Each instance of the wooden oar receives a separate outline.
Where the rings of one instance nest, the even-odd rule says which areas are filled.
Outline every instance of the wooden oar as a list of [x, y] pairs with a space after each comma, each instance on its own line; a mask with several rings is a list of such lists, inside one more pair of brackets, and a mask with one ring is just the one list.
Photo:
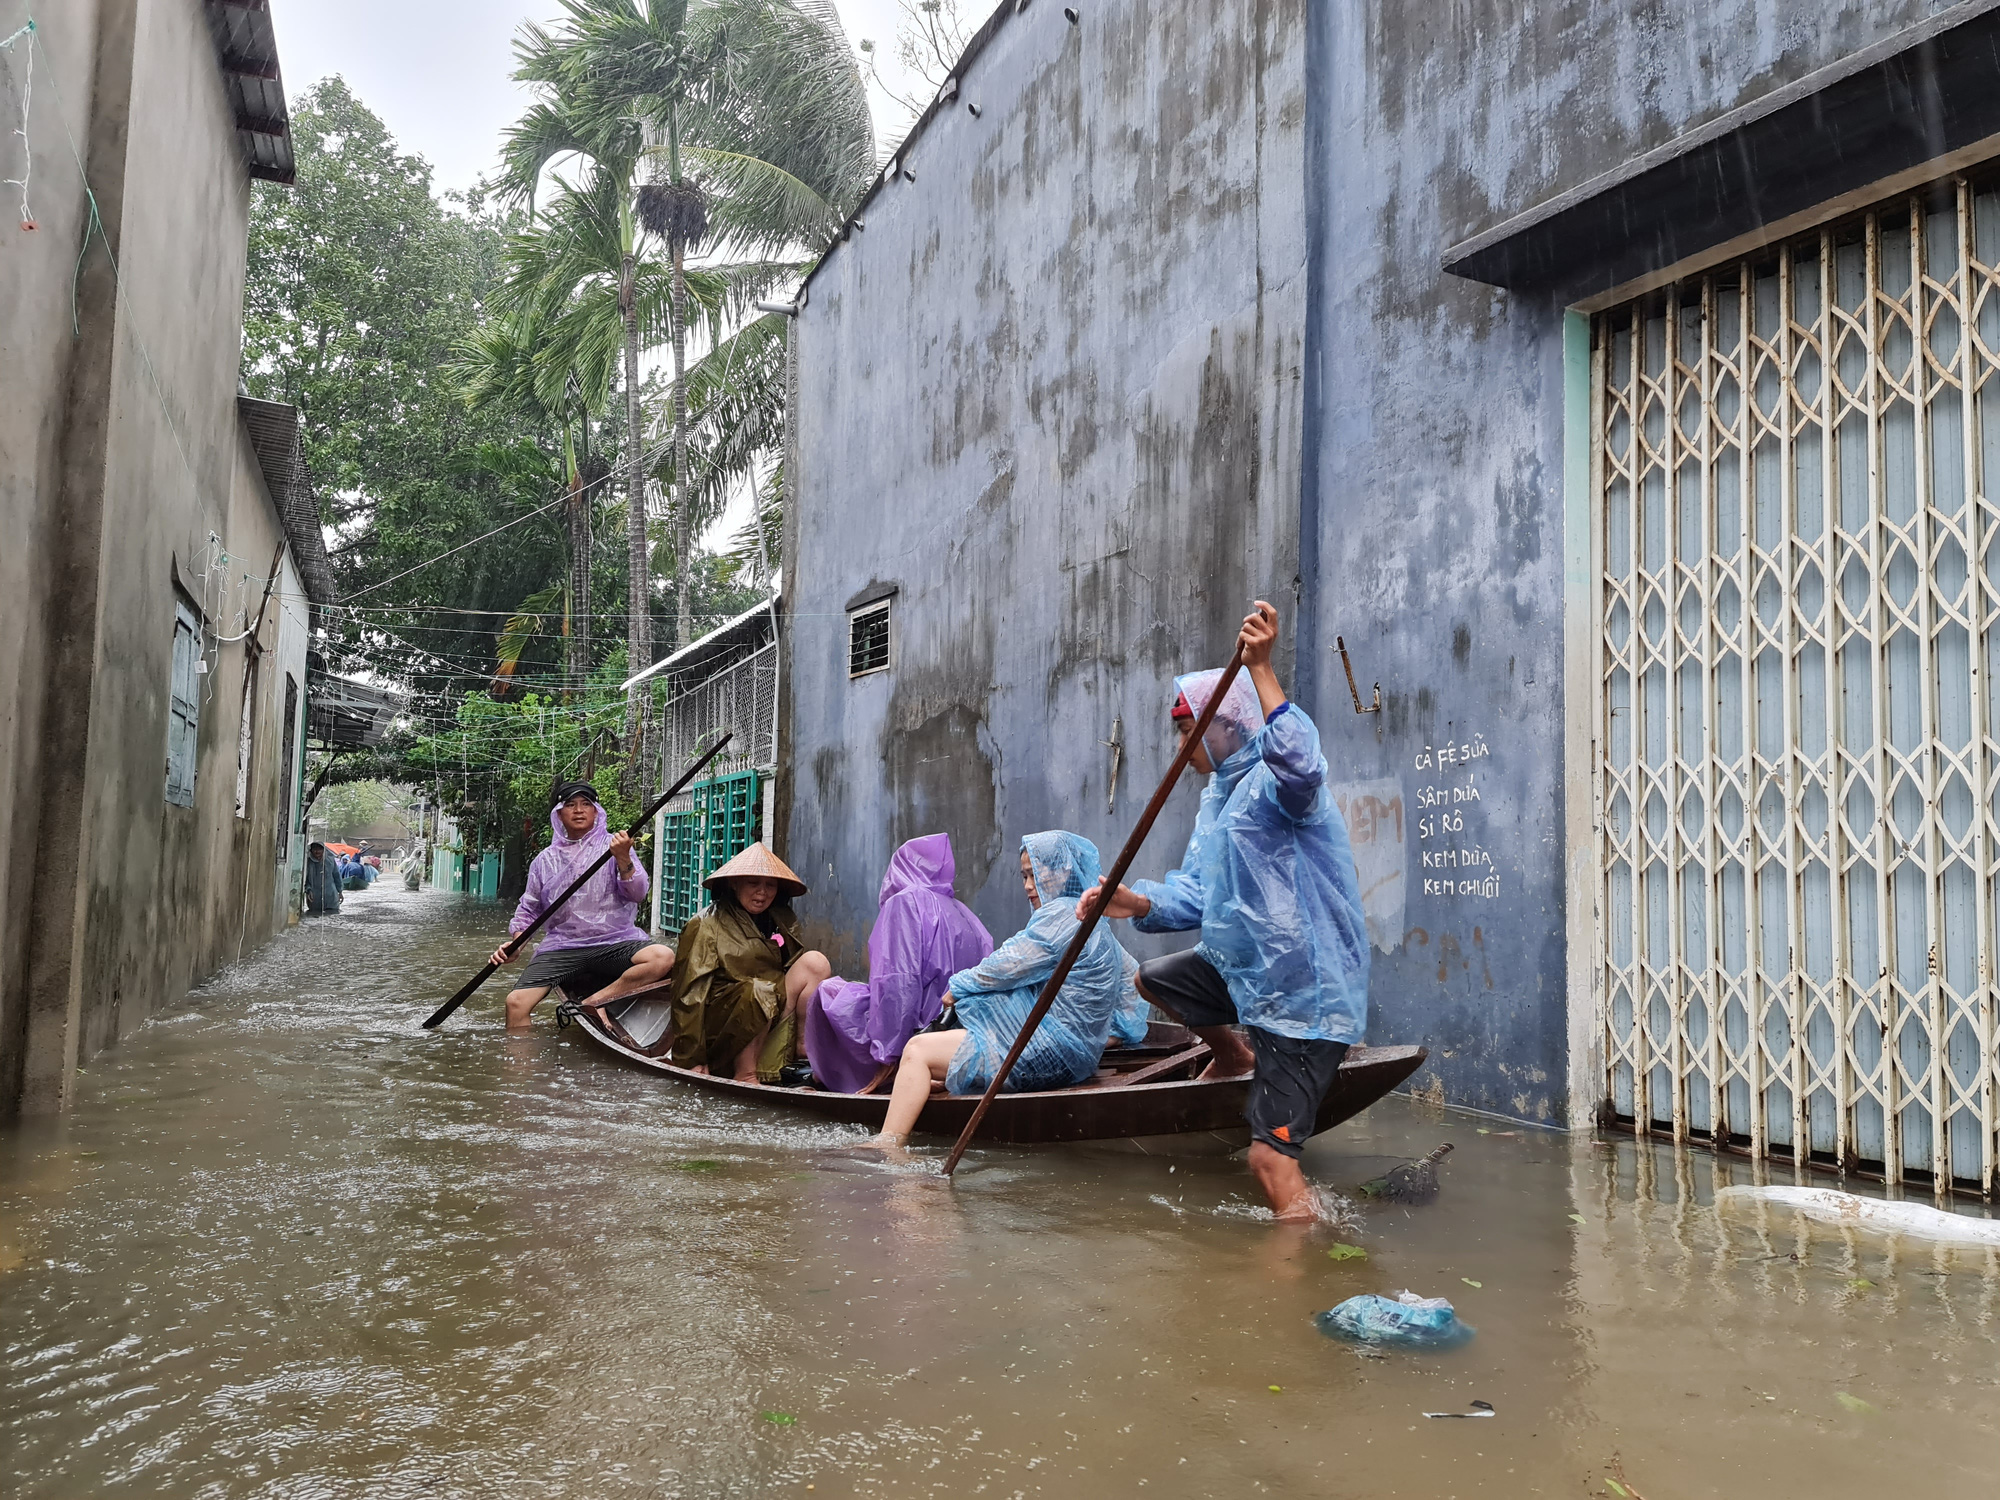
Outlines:
[[[638, 837], [659, 810], [690, 783], [733, 737], [733, 732], [725, 732], [710, 748], [691, 764], [679, 779], [639, 815], [626, 831], [630, 837]], [[612, 856], [608, 848], [552, 902], [529, 927], [503, 945], [503, 951], [515, 952], [545, 924]], [[481, 970], [422, 1024], [425, 1029], [437, 1028], [484, 983], [501, 965], [490, 960]]]
[[1082, 922], [1026, 1019], [1021, 1030], [942, 1167], [943, 1175], [951, 1176], [995, 1098], [1048, 1010], [1099, 921], [1111, 893], [1116, 891], [1175, 786], [1207, 732], [1244, 662], [1240, 644], [1196, 723], [1193, 733], [1187, 737], [1103, 883], [1103, 895]]

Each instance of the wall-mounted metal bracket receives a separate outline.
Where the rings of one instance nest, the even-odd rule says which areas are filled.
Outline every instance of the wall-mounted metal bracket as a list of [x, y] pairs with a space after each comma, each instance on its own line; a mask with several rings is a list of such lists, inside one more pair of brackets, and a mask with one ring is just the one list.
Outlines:
[[1359, 714], [1377, 713], [1381, 712], [1381, 697], [1379, 681], [1373, 685], [1373, 702], [1371, 706], [1364, 707], [1360, 699], [1350, 659], [1343, 637], [1336, 635], [1337, 648], [1341, 656], [1355, 712]]
[[1109, 774], [1107, 784], [1107, 815], [1115, 814], [1115, 802], [1117, 783], [1121, 768], [1123, 751], [1122, 715], [1114, 719], [1111, 739], [1099, 742], [1111, 751]]

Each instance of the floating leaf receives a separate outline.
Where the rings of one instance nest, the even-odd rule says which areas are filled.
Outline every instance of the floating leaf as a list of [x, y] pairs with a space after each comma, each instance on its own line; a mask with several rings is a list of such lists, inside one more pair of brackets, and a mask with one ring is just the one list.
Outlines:
[[1491, 1133], [1489, 1129], [1485, 1128], [1476, 1128], [1476, 1133], [1483, 1136]]
[[1273, 1393], [1280, 1393], [1282, 1389], [1281, 1385], [1272, 1384], [1267, 1387], [1268, 1390]]
[[764, 1420], [775, 1425], [784, 1426], [795, 1425], [798, 1419], [794, 1414], [776, 1411], [766, 1411], [761, 1414]]
[[1839, 1403], [1847, 1411], [1858, 1414], [1875, 1412], [1879, 1410], [1872, 1403], [1846, 1392], [1840, 1392], [1835, 1394]]
[[1877, 1285], [1871, 1280], [1864, 1277], [1858, 1277], [1848, 1281], [1846, 1285], [1852, 1289], [1869, 1289]]
[[1333, 1260], [1340, 1261], [1359, 1259], [1364, 1260], [1368, 1259], [1368, 1252], [1362, 1247], [1345, 1243], [1337, 1243], [1327, 1250], [1328, 1257]]
[[1614, 1496], [1621, 1497], [1625, 1500], [1633, 1500], [1632, 1492], [1615, 1479], [1608, 1478], [1605, 1482], [1608, 1490]]
[[1483, 1288], [1483, 1282], [1466, 1277], [1461, 1277], [1461, 1280], [1467, 1285], [1476, 1288]]
[[1568, 1216], [1572, 1221], [1580, 1225], [1589, 1223], [1585, 1216], [1576, 1213], [1572, 1213]]

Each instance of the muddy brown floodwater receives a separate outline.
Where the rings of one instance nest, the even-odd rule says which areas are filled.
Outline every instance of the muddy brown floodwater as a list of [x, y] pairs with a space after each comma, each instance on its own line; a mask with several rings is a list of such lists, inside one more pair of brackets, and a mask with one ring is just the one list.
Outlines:
[[[1393, 1099], [1310, 1147], [1308, 1172], [1338, 1190], [1450, 1138], [1442, 1198], [1421, 1210], [1365, 1207], [1340, 1231], [1277, 1229], [1254, 1210], [1238, 1163], [1077, 1147], [974, 1150], [953, 1186], [921, 1171], [868, 1168], [824, 1153], [857, 1133], [753, 1113], [621, 1068], [544, 1020], [528, 1038], [500, 1032], [497, 984], [433, 1036], [417, 1023], [492, 948], [496, 909], [378, 888], [295, 930], [88, 1066], [72, 1116], [0, 1135], [0, 1493], [15, 1497], [1129, 1495], [1792, 1497], [1990, 1494], [2000, 1401], [2000, 1268], [1985, 1257], [1901, 1250], [1782, 1220], [1719, 1220], [1709, 1198], [1724, 1173], [1701, 1156], [1534, 1131]], [[1357, 1292], [1405, 1289], [1450, 1297], [1478, 1334], [1450, 1354], [1363, 1357], [1317, 1332], [1312, 1315]], [[1497, 1408], [1490, 1420], [1426, 1420], [1477, 1399]], [[1336, 1240], [1366, 1247], [1367, 1259], [1330, 1259]]]

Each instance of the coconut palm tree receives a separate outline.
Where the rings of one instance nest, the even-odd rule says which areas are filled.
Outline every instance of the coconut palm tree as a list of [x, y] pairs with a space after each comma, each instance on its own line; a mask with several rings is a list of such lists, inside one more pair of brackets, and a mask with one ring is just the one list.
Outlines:
[[[653, 342], [672, 319], [670, 301], [678, 287], [692, 316], [710, 329], [711, 340], [781, 279], [796, 272], [791, 264], [751, 262], [688, 269], [678, 278], [657, 258], [625, 256], [616, 197], [601, 174], [593, 174], [583, 189], [560, 183], [536, 220], [513, 237], [506, 251], [495, 316], [469, 347], [460, 373], [476, 396], [510, 402], [535, 414], [562, 412], [587, 426], [589, 412], [602, 410], [615, 385], [620, 363], [641, 342]], [[671, 463], [664, 460], [655, 476], [671, 494]], [[628, 385], [623, 393], [628, 419], [641, 394]], [[629, 481], [632, 441], [626, 440], [627, 492], [641, 489]], [[658, 453], [647, 450], [640, 459], [648, 469]]]
[[[690, 632], [687, 565], [696, 533], [697, 507], [678, 479], [690, 474], [686, 335], [691, 320], [689, 255], [706, 246], [760, 257], [814, 255], [827, 244], [874, 171], [872, 134], [862, 82], [830, 0], [564, 0], [565, 19], [555, 33], [530, 27], [521, 45], [520, 78], [543, 87], [546, 98], [517, 128], [508, 147], [508, 187], [530, 197], [543, 165], [565, 152], [588, 156], [605, 176], [617, 178], [626, 255], [634, 256], [631, 216], [665, 245], [673, 272], [671, 331], [674, 353], [671, 517], [677, 566], [677, 635], [684, 644]], [[628, 339], [628, 404], [636, 407], [636, 339]], [[796, 272], [800, 262], [758, 259], [752, 279], [769, 280], [774, 264]]]
[[[639, 402], [639, 361], [643, 327], [639, 230], [632, 211], [633, 183], [644, 144], [638, 122], [557, 93], [533, 106], [508, 135], [503, 146], [501, 193], [533, 209], [544, 169], [559, 158], [572, 158], [586, 169], [582, 184], [562, 183], [544, 221], [537, 221], [510, 245], [502, 306], [538, 316], [554, 339], [563, 337], [594, 377], [606, 351], [606, 318], [579, 315], [576, 304], [611, 304], [625, 376], [625, 480], [628, 550], [628, 659], [637, 666], [651, 662], [651, 567], [645, 499], [645, 470]], [[531, 25], [517, 47], [523, 64], [517, 76], [542, 80], [561, 53], [555, 38]], [[627, 721], [628, 766], [644, 767], [643, 722], [635, 698]]]

